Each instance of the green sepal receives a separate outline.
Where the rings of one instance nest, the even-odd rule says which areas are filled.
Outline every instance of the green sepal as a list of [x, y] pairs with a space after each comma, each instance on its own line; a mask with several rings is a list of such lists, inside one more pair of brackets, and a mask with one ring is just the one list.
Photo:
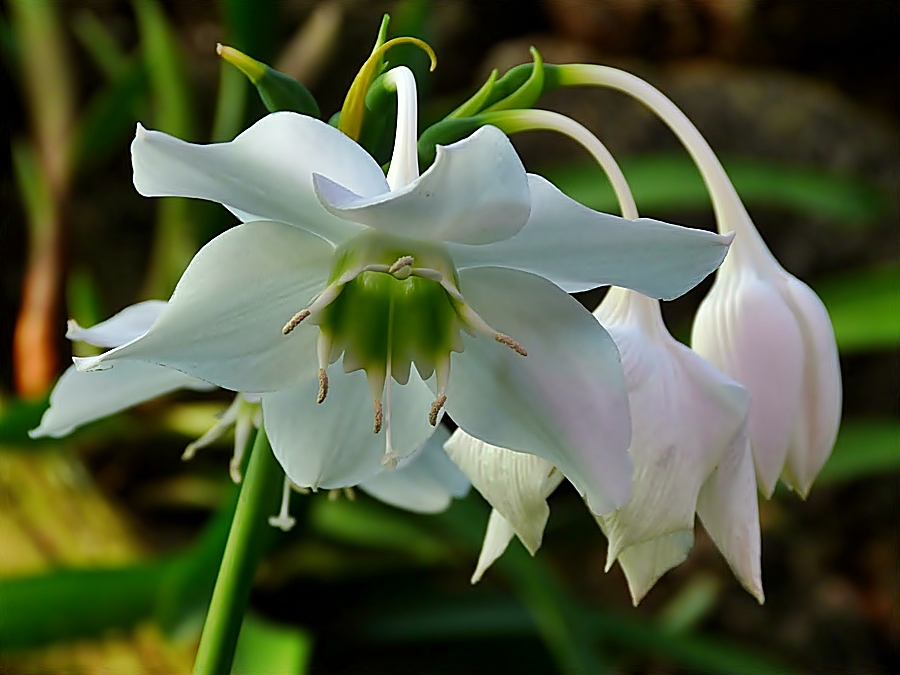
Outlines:
[[456, 119], [469, 117], [478, 113], [485, 105], [491, 95], [497, 79], [498, 69], [493, 69], [488, 78], [475, 94], [449, 114], [445, 119]]
[[531, 46], [530, 50], [533, 60], [533, 64], [523, 64], [510, 70], [496, 83], [487, 102], [480, 112], [490, 112], [513, 109], [531, 108], [541, 96], [544, 90], [544, 67], [542, 59], [537, 49]]

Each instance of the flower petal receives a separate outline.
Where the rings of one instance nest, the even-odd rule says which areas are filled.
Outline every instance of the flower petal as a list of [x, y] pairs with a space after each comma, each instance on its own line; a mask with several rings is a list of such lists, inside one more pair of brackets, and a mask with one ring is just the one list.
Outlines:
[[486, 530], [485, 536], [474, 573], [471, 578], [471, 583], [476, 584], [487, 570], [505, 551], [515, 534], [513, 527], [498, 511], [492, 509]]
[[359, 194], [352, 186], [333, 177], [315, 175], [314, 180], [316, 191], [323, 206], [334, 215], [399, 236], [436, 241], [460, 242], [466, 244], [485, 244], [509, 238], [522, 228], [529, 216], [530, 202], [528, 182], [522, 163], [507, 137], [495, 127], [484, 126], [464, 140], [438, 149], [435, 162], [425, 173], [402, 189], [376, 196]]
[[45, 412], [38, 427], [28, 433], [33, 438], [50, 436], [56, 438], [67, 435], [80, 426], [121, 411], [164, 394], [180, 389], [211, 390], [213, 386], [174, 370], [147, 363], [127, 361], [119, 363], [113, 368], [97, 372], [83, 373], [70, 366], [62, 375], [50, 395], [50, 406]]
[[139, 124], [132, 148], [135, 188], [143, 196], [182, 196], [220, 202], [244, 221], [273, 220], [302, 226], [337, 244], [359, 230], [358, 226], [334, 217], [321, 208], [314, 194], [311, 177], [313, 172], [323, 175], [366, 197], [371, 197], [388, 191], [387, 183], [379, 166], [367, 152], [338, 130], [316, 119], [289, 112], [279, 112], [268, 115], [228, 143], [201, 145], [188, 143], [160, 132], [146, 130]]
[[831, 453], [840, 426], [842, 395], [840, 367], [834, 333], [827, 311], [818, 297], [806, 284], [785, 273], [785, 283], [789, 301], [797, 318], [805, 347], [804, 378], [800, 412], [782, 477], [785, 482], [805, 498], [814, 480]]
[[679, 531], [629, 547], [620, 553], [618, 561], [625, 575], [634, 606], [637, 606], [659, 579], [669, 570], [685, 561], [693, 545], [693, 528]]
[[761, 578], [761, 547], [756, 484], [750, 447], [746, 433], [742, 433], [723, 458], [715, 473], [709, 478], [701, 490], [697, 501], [697, 513], [710, 536], [725, 558], [738, 580], [762, 604], [764, 600]]
[[[621, 355], [632, 417], [632, 438], [629, 454], [634, 465], [631, 494], [625, 504], [615, 512], [601, 517], [609, 541], [608, 564], [612, 563], [622, 550], [639, 543], [693, 527], [698, 491], [746, 424], [749, 396], [744, 388], [711, 366], [696, 354], [672, 338], [660, 323], [658, 333], [648, 333], [634, 321], [623, 318], [607, 325]], [[618, 291], [633, 299], [633, 304], [657, 302], [638, 296], [634, 299], [632, 291]], [[605, 299], [595, 314], [603, 316], [607, 303]]]
[[474, 310], [490, 325], [517, 340], [529, 353], [523, 357], [487, 337], [465, 338], [465, 353], [453, 355], [446, 410], [465, 432], [491, 445], [542, 456], [561, 471], [586, 498], [592, 511], [603, 514], [621, 505], [629, 493], [631, 464], [627, 454], [631, 431], [626, 390], [618, 354], [611, 337], [580, 304], [544, 278], [518, 271], [496, 268], [477, 268], [460, 272], [460, 289]]
[[[317, 405], [318, 381], [314, 373], [296, 387], [262, 395], [264, 425], [275, 455], [289, 478], [296, 485], [315, 489], [354, 486], [370, 479], [381, 472], [385, 448], [385, 429], [378, 434], [373, 433], [373, 404], [370, 388], [363, 370], [345, 374], [332, 366], [327, 400]], [[428, 421], [433, 395], [414, 369], [406, 386], [393, 383], [391, 418], [394, 450], [402, 457], [409, 456], [425, 443], [435, 430]]]
[[721, 273], [708, 296], [701, 304], [696, 315], [692, 335], [692, 346], [701, 356], [746, 387], [750, 393], [749, 432], [759, 488], [766, 497], [771, 495], [784, 466], [798, 413], [803, 379], [804, 358], [802, 338], [796, 319], [778, 292], [770, 285], [752, 274], [728, 270]]
[[386, 469], [359, 485], [360, 489], [388, 504], [418, 513], [439, 513], [447, 509], [453, 497], [462, 497], [468, 492], [469, 482], [450, 460], [445, 453], [442, 446], [451, 435], [444, 425], [438, 425], [437, 429], [419, 450], [405, 460], [401, 461], [395, 470]]
[[543, 458], [490, 445], [471, 436], [458, 428], [444, 447], [448, 455], [469, 479], [482, 496], [509, 523], [528, 551], [534, 555], [540, 546], [544, 529], [549, 516], [548, 497], [562, 480], [562, 474]]
[[110, 318], [89, 328], [83, 328], [73, 320], [69, 320], [66, 336], [70, 341], [82, 341], [98, 347], [117, 347], [139, 337], [147, 331], [163, 311], [167, 303], [159, 300], [149, 300], [132, 305], [125, 308]]
[[633, 289], [653, 298], [673, 299], [692, 288], [719, 266], [727, 252], [731, 237], [643, 218], [633, 221], [594, 211], [570, 199], [542, 177], [530, 174], [531, 214], [525, 226], [513, 237], [485, 246], [450, 245], [450, 252], [458, 269], [491, 266], [519, 269], [543, 276], [570, 293], [588, 290], [604, 285], [613, 285]]
[[178, 284], [167, 306], [151, 329], [142, 337], [97, 357], [75, 359], [80, 370], [91, 370], [120, 359], [135, 359], [164, 365], [232, 390], [246, 392], [265, 392], [289, 386], [317, 371], [316, 342], [319, 330], [312, 326], [301, 326], [287, 337], [281, 333], [283, 325], [324, 287], [331, 263], [332, 247], [324, 240], [300, 228], [275, 222], [259, 221], [232, 228], [208, 243], [193, 259]]

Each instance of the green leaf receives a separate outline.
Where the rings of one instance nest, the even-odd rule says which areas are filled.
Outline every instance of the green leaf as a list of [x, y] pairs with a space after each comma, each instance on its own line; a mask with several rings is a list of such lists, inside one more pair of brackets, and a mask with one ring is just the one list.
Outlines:
[[312, 638], [308, 633], [296, 627], [277, 624], [249, 615], [244, 618], [231, 671], [232, 675], [259, 675], [268, 673], [283, 675], [303, 675], [307, 672], [312, 652]]
[[817, 483], [844, 481], [875, 475], [900, 472], [900, 423], [895, 420], [846, 421], [842, 425], [833, 452], [817, 479]]
[[[861, 181], [802, 168], [790, 167], [762, 161], [728, 160], [722, 163], [741, 197], [749, 205], [776, 206], [815, 216], [825, 217], [849, 227], [862, 225], [883, 214], [887, 207], [887, 199], [875, 187]], [[679, 153], [626, 158], [621, 165], [642, 214], [670, 212], [679, 209], [711, 209], [710, 199], [699, 172], [689, 158]], [[617, 213], [618, 204], [612, 189], [599, 167], [595, 163], [580, 162], [549, 168], [540, 172], [570, 197], [596, 210]]]
[[840, 351], [845, 354], [884, 349], [897, 348], [900, 344], [900, 266], [893, 265], [874, 269], [856, 271], [815, 284], [815, 288], [829, 312]]

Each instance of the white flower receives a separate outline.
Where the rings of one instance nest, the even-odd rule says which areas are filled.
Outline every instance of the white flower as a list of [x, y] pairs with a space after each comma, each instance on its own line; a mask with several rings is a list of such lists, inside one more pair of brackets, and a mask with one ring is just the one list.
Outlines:
[[664, 572], [683, 561], [692, 546], [695, 512], [743, 585], [762, 602], [758, 508], [752, 462], [746, 429], [749, 398], [746, 390], [672, 337], [664, 326], [657, 301], [620, 288], [612, 288], [594, 314], [610, 332], [622, 356], [632, 418], [632, 439], [629, 453], [634, 465], [631, 496], [619, 510], [596, 518], [609, 540], [607, 570], [617, 559], [625, 572], [635, 605]]
[[771, 496], [779, 477], [804, 497], [833, 449], [840, 421], [842, 392], [837, 348], [830, 320], [821, 301], [810, 288], [784, 270], [767, 249], [724, 170], [707, 142], [680, 109], [653, 86], [626, 72], [603, 66], [577, 64], [558, 67], [557, 78], [564, 85], [598, 85], [620, 90], [642, 102], [674, 131], [694, 160], [710, 192], [720, 232], [735, 231], [735, 241], [709, 295], [696, 315], [692, 343], [695, 350], [750, 390], [749, 431], [758, 484], [764, 495]]
[[[179, 389], [212, 390], [215, 386], [166, 367], [138, 361], [125, 361], [109, 369], [81, 373], [72, 366], [64, 373], [51, 393], [49, 406], [37, 428], [28, 433], [32, 437], [63, 437], [83, 425]], [[383, 471], [357, 487], [386, 503], [414, 512], [433, 513], [445, 510], [453, 497], [463, 497], [470, 487], [467, 480], [443, 452], [442, 445], [449, 437], [449, 432], [441, 425], [426, 444], [400, 463], [396, 471]], [[73, 321], [69, 322], [67, 338], [103, 347], [117, 347], [145, 333], [167, 304], [162, 301], [146, 301], [126, 308], [109, 319], [89, 328], [83, 328]], [[261, 422], [259, 395], [238, 393], [233, 402], [222, 414], [214, 426], [199, 439], [187, 446], [183, 458], [190, 459], [198, 450], [211, 444], [233, 426], [235, 435], [233, 457], [230, 464], [230, 475], [237, 484], [241, 479], [241, 460], [253, 427], [259, 427]], [[280, 517], [272, 518], [282, 527], [293, 521], [288, 514], [286, 499]]]
[[804, 498], [832, 450], [840, 422], [842, 392], [839, 360], [832, 326], [823, 303], [808, 286], [785, 271], [769, 252], [740, 203], [735, 200], [732, 215], [723, 226], [739, 230], [732, 250], [722, 267], [713, 286], [696, 314], [691, 344], [698, 353], [743, 384], [751, 393], [749, 430], [758, 484], [765, 497], [771, 496], [779, 477]]
[[[164, 365], [232, 390], [261, 392], [265, 424], [274, 452], [296, 485], [331, 488], [357, 484], [380, 472], [384, 457], [388, 463], [407, 456], [424, 443], [445, 408], [462, 428], [485, 441], [542, 456], [564, 471], [596, 513], [612, 510], [627, 497], [630, 469], [626, 451], [630, 434], [624, 385], [614, 345], [602, 327], [567, 293], [613, 283], [666, 299], [682, 294], [716, 267], [726, 252], [728, 238], [648, 220], [633, 223], [581, 207], [540, 177], [527, 174], [507, 138], [495, 127], [484, 127], [465, 140], [439, 150], [434, 164], [422, 176], [417, 175], [414, 80], [400, 67], [389, 74], [400, 95], [397, 143], [387, 180], [376, 162], [352, 140], [318, 120], [289, 113], [269, 115], [229, 143], [200, 146], [140, 128], [132, 147], [136, 188], [146, 196], [177, 195], [219, 201], [245, 222], [205, 245], [192, 261], [159, 319], [144, 336], [100, 356], [79, 360], [79, 368], [89, 370], [137, 360]], [[328, 366], [342, 358], [343, 371]]]

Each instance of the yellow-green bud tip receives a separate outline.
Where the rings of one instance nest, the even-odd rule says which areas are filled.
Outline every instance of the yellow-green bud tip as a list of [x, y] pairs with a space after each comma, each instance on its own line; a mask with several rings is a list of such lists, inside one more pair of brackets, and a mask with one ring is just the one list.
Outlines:
[[227, 62], [234, 66], [247, 76], [250, 81], [255, 85], [265, 75], [266, 69], [266, 65], [231, 47], [225, 46], [221, 44], [217, 44], [216, 49], [217, 54]]

